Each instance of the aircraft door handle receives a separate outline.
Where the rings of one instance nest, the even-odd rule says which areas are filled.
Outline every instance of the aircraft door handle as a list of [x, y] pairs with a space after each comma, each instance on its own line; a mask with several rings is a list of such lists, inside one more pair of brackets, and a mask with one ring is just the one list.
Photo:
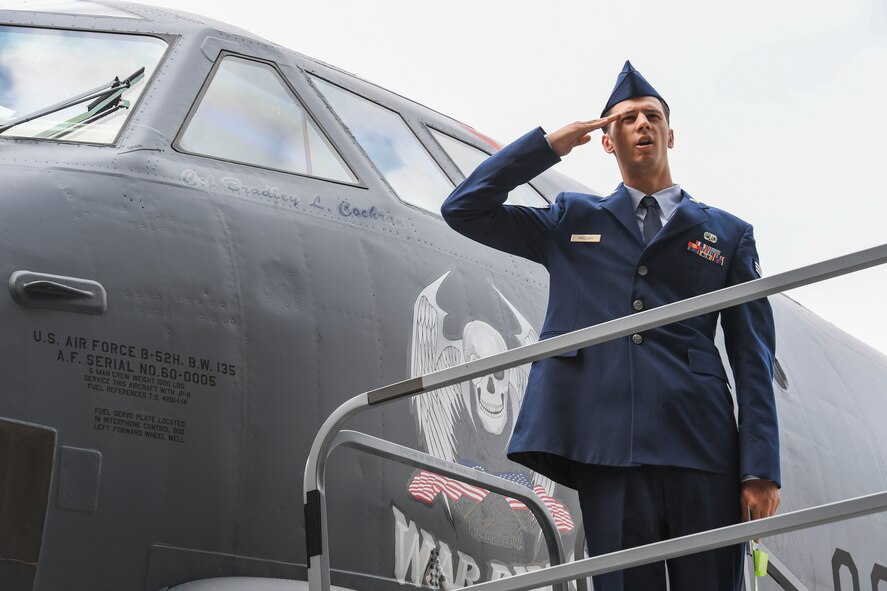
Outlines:
[[91, 280], [21, 270], [11, 274], [8, 285], [13, 299], [22, 307], [52, 309], [94, 315], [101, 315], [107, 311], [107, 292], [101, 284]]

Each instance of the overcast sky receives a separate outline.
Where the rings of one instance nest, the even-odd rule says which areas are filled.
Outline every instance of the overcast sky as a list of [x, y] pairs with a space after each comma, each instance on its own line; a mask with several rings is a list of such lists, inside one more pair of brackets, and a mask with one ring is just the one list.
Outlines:
[[[149, 3], [209, 16], [354, 73], [451, 116], [505, 143], [539, 124], [551, 131], [569, 122], [598, 116], [627, 58], [670, 103], [676, 142], [670, 158], [674, 180], [696, 198], [736, 214], [754, 224], [764, 273], [771, 274], [887, 242], [887, 43], [887, 4], [881, 0], [846, 0], [821, 3], [794, 0], [723, 2], [697, 1], [604, 2], [552, 0], [545, 9], [539, 0], [384, 0], [251, 1], [237, 4], [212, 0], [156, 0]], [[887, 265], [788, 293], [803, 305], [881, 351], [887, 353]], [[603, 153], [598, 139], [571, 154], [556, 168], [603, 193], [609, 193], [620, 180], [614, 159]]]

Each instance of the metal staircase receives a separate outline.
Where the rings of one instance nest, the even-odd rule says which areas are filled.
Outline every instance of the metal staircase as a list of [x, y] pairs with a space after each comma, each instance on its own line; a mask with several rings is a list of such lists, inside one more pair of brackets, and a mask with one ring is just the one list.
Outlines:
[[[887, 511], [887, 491], [712, 530], [607, 554], [564, 563], [564, 549], [550, 513], [542, 501], [529, 489], [483, 472], [441, 460], [433, 456], [361, 433], [340, 430], [350, 418], [373, 407], [570, 351], [602, 343], [614, 339], [868, 268], [887, 263], [887, 248], [885, 244], [768, 277], [762, 278], [631, 315], [362, 393], [337, 408], [323, 424], [312, 445], [304, 473], [304, 500], [310, 591], [330, 591], [329, 558], [324, 481], [328, 455], [338, 446], [347, 446], [416, 467], [427, 468], [456, 479], [519, 499], [532, 511], [543, 530], [552, 567], [472, 586], [475, 591], [522, 591], [556, 584], [564, 591], [568, 581], [576, 580], [580, 591], [585, 591], [587, 577], [739, 543], [757, 538], [790, 532], [880, 512]], [[767, 573], [785, 590], [806, 590], [799, 580], [771, 553]]]

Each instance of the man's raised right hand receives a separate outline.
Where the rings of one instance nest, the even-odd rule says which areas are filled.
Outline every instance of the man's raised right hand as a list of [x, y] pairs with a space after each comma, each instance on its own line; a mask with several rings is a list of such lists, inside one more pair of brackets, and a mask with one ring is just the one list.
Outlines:
[[552, 133], [548, 134], [548, 141], [552, 149], [558, 157], [562, 157], [570, 153], [573, 148], [588, 143], [591, 138], [590, 133], [595, 130], [603, 127], [617, 120], [621, 117], [621, 113], [616, 113], [607, 117], [588, 121], [578, 121], [570, 124]]

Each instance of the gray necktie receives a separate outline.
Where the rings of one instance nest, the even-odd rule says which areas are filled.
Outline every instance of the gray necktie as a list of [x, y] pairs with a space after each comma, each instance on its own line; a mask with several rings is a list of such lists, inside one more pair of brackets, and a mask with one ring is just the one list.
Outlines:
[[643, 222], [643, 237], [645, 243], [649, 243], [661, 229], [662, 225], [659, 213], [659, 205], [655, 198], [651, 196], [645, 196], [641, 201], [641, 205], [646, 208], [646, 212]]

